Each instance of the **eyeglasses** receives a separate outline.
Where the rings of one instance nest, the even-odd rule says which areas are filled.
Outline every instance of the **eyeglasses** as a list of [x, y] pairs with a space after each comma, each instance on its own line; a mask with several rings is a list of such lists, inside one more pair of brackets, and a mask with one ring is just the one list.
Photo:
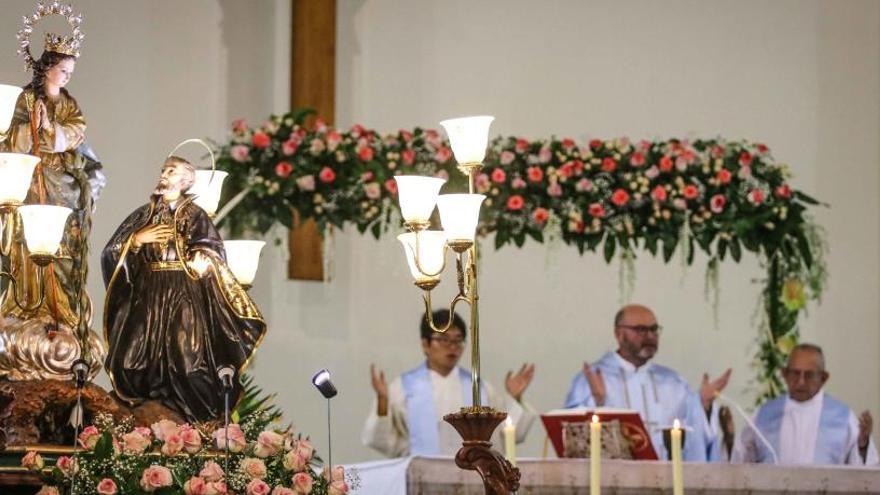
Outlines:
[[813, 382], [821, 380], [823, 373], [822, 371], [810, 370], [801, 370], [786, 368], [783, 371], [783, 375], [788, 379], [795, 381], [802, 378], [804, 382]]
[[656, 324], [648, 326], [642, 325], [625, 325], [621, 324], [616, 326], [623, 328], [627, 328], [634, 331], [639, 334], [639, 336], [643, 337], [650, 333], [655, 335], [659, 335], [662, 330], [662, 326]]
[[463, 338], [451, 338], [445, 335], [441, 335], [437, 336], [433, 336], [429, 339], [447, 347], [463, 347], [465, 342]]

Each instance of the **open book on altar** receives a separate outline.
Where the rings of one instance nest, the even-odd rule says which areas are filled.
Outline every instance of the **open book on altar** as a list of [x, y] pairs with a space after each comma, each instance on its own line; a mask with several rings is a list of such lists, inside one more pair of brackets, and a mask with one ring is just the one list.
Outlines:
[[602, 424], [602, 457], [644, 460], [657, 460], [658, 458], [650, 437], [637, 411], [624, 409], [600, 408], [582, 408], [576, 408], [552, 410], [541, 415], [541, 419], [558, 457], [587, 457], [589, 452], [590, 422], [594, 414], [598, 415]]

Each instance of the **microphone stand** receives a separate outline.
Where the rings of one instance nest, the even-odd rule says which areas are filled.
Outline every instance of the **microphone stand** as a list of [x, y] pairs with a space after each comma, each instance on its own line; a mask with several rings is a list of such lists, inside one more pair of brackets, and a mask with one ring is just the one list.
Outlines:
[[333, 471], [332, 456], [331, 425], [331, 408], [330, 399], [328, 396], [327, 401], [327, 423], [328, 445], [328, 485], [333, 483], [332, 482]]
[[225, 440], [225, 451], [224, 472], [228, 473], [229, 467], [230, 445], [229, 435], [230, 413], [230, 406], [229, 404], [230, 400], [231, 382], [227, 383], [226, 378], [221, 377], [221, 382], [223, 387], [224, 401], [224, 418]]
[[[84, 412], [82, 406], [82, 391], [84, 387], [88, 371], [80, 368], [82, 366], [88, 366], [82, 359], [75, 361], [72, 367], [76, 389], [76, 403], [74, 407], [74, 423], [73, 454], [73, 459], [75, 459], [78, 438], [84, 417]], [[71, 495], [76, 495], [76, 485], [78, 470], [74, 464], [71, 475]]]

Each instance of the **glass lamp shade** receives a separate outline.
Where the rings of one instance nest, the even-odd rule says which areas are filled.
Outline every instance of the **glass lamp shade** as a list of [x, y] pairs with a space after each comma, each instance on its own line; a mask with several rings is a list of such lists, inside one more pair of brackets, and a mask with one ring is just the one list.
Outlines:
[[417, 176], [395, 176], [398, 187], [398, 193], [402, 216], [407, 223], [420, 223], [427, 224], [434, 209], [439, 191], [446, 180], [441, 178]]
[[265, 242], [254, 240], [229, 240], [224, 242], [228, 266], [239, 283], [245, 286], [251, 286], [254, 280], [258, 267], [261, 250], [265, 245]]
[[488, 140], [489, 127], [494, 119], [494, 116], [475, 116], [444, 120], [440, 123], [448, 135], [451, 147], [458, 163], [462, 165], [481, 163], [485, 157]]
[[194, 202], [208, 213], [209, 216], [213, 216], [216, 212], [220, 198], [223, 182], [229, 173], [223, 171], [201, 170], [195, 171], [195, 181], [193, 185], [187, 192], [187, 194], [195, 195]]
[[67, 220], [72, 210], [66, 207], [50, 205], [25, 205], [17, 208], [22, 221], [26, 244], [31, 255], [48, 256], [55, 256], [59, 248], [64, 233]]
[[11, 121], [19, 94], [22, 92], [22, 88], [17, 86], [12, 85], [0, 84], [0, 133], [6, 134]]
[[437, 204], [440, 214], [442, 226], [447, 235], [447, 239], [451, 242], [458, 241], [473, 241], [479, 217], [480, 207], [485, 198], [483, 194], [443, 194], [438, 197]]
[[439, 282], [439, 272], [444, 268], [446, 235], [445, 231], [434, 231], [426, 230], [418, 233], [419, 240], [418, 267], [415, 260], [416, 246], [416, 233], [407, 233], [399, 235], [398, 239], [403, 246], [411, 273], [416, 282]]
[[21, 204], [26, 197], [27, 193], [32, 181], [34, 169], [40, 159], [32, 155], [16, 153], [0, 153], [0, 204]]

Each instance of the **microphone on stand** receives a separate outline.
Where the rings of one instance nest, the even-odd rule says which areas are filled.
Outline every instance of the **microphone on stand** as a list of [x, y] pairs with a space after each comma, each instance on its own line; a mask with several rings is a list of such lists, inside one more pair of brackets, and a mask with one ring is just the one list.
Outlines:
[[757, 438], [761, 441], [771, 454], [773, 459], [773, 464], [779, 464], [777, 452], [771, 444], [761, 432], [739, 404], [728, 397], [716, 391], [715, 397], [732, 406], [740, 415], [755, 434]]
[[235, 374], [235, 369], [229, 365], [220, 365], [217, 369], [217, 375], [222, 385], [224, 398], [224, 414], [225, 436], [225, 472], [228, 472], [229, 466], [229, 456], [230, 452], [229, 445], [229, 433], [230, 401], [230, 393], [233, 388], [233, 378]]
[[87, 362], [81, 358], [79, 358], [73, 362], [71, 369], [72, 373], [73, 373], [76, 386], [77, 389], [82, 389], [87, 381], [87, 377], [89, 369], [89, 366]]
[[331, 424], [331, 414], [330, 399], [336, 396], [338, 392], [331, 380], [330, 373], [327, 369], [322, 369], [315, 373], [312, 378], [312, 383], [317, 389], [327, 400], [327, 422], [328, 444], [328, 484], [332, 482], [333, 470], [332, 457]]

